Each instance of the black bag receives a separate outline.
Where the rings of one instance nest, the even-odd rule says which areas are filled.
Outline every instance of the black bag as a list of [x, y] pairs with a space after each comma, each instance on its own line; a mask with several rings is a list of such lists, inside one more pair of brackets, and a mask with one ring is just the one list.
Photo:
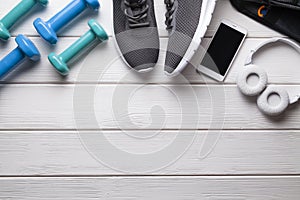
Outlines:
[[290, 37], [300, 42], [300, 0], [230, 0], [232, 4], [237, 10], [246, 15], [261, 23]]

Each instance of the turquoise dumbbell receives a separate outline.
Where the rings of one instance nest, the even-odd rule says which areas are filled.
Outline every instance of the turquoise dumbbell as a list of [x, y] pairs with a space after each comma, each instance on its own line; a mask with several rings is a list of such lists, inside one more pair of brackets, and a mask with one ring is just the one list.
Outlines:
[[41, 5], [45, 6], [48, 4], [48, 0], [23, 0], [14, 8], [5, 16], [0, 20], [0, 39], [4, 40], [8, 40], [11, 36], [9, 30], [17, 21], [27, 13], [38, 3], [43, 4]]
[[108, 40], [108, 36], [104, 29], [103, 29], [99, 23], [98, 23], [93, 19], [88, 22], [90, 29], [87, 33], [86, 33], [78, 40], [68, 48], [62, 53], [59, 56], [54, 53], [49, 54], [48, 58], [50, 62], [53, 66], [60, 74], [65, 76], [68, 75], [69, 71], [68, 62], [83, 50], [95, 41], [99, 40], [98, 41], [98, 43], [101, 43], [107, 40]]

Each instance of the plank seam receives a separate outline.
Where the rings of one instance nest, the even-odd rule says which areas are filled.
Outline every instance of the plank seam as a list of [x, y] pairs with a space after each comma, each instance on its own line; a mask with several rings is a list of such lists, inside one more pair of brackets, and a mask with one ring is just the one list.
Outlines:
[[30, 178], [38, 179], [55, 178], [74, 178], [78, 179], [85, 178], [180, 178], [218, 178], [222, 177], [231, 178], [246, 178], [244, 177], [253, 178], [277, 178], [275, 177], [282, 178], [290, 178], [288, 177], [300, 178], [300, 174], [214, 174], [192, 175], [154, 175], [156, 174], [150, 175], [127, 175], [129, 174], [123, 175], [115, 175], [111, 174], [113, 175], [55, 175], [51, 176], [51, 175], [40, 176], [38, 175], [34, 176], [30, 175], [26, 176], [0, 176], [0, 179], [15, 178], [25, 179]]

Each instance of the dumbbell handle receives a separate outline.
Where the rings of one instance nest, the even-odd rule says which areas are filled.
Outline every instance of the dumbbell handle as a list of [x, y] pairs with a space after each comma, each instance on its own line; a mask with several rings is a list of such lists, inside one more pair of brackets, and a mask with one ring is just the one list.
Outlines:
[[3, 18], [1, 21], [6, 28], [9, 29], [15, 24], [17, 20], [26, 14], [31, 8], [35, 6], [36, 2], [36, 0], [23, 0], [15, 7], [5, 16]]
[[67, 6], [62, 10], [50, 19], [48, 22], [54, 31], [57, 32], [64, 26], [74, 19], [77, 16], [81, 13], [86, 9], [86, 5], [84, 1], [82, 0], [77, 0], [73, 1]]
[[4, 77], [4, 76], [12, 70], [13, 70], [15, 66], [17, 66], [18, 63], [22, 61], [25, 57], [24, 53], [18, 48], [16, 48], [11, 52], [4, 58], [0, 61], [0, 78]]
[[63, 61], [67, 63], [68, 62], [73, 58], [80, 52], [85, 48], [89, 46], [93, 41], [97, 39], [97, 38], [93, 31], [90, 30], [82, 36], [81, 36], [79, 40], [78, 40], [74, 43], [67, 49], [62, 53], [61, 52], [60, 56], [63, 60]]

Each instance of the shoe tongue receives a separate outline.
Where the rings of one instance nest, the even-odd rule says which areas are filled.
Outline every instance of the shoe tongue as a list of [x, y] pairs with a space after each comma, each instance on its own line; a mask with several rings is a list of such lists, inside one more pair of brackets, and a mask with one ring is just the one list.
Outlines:
[[127, 0], [131, 3], [140, 3], [142, 1], [140, 0]]
[[140, 7], [141, 5], [141, 0], [128, 0], [129, 3], [134, 7]]

